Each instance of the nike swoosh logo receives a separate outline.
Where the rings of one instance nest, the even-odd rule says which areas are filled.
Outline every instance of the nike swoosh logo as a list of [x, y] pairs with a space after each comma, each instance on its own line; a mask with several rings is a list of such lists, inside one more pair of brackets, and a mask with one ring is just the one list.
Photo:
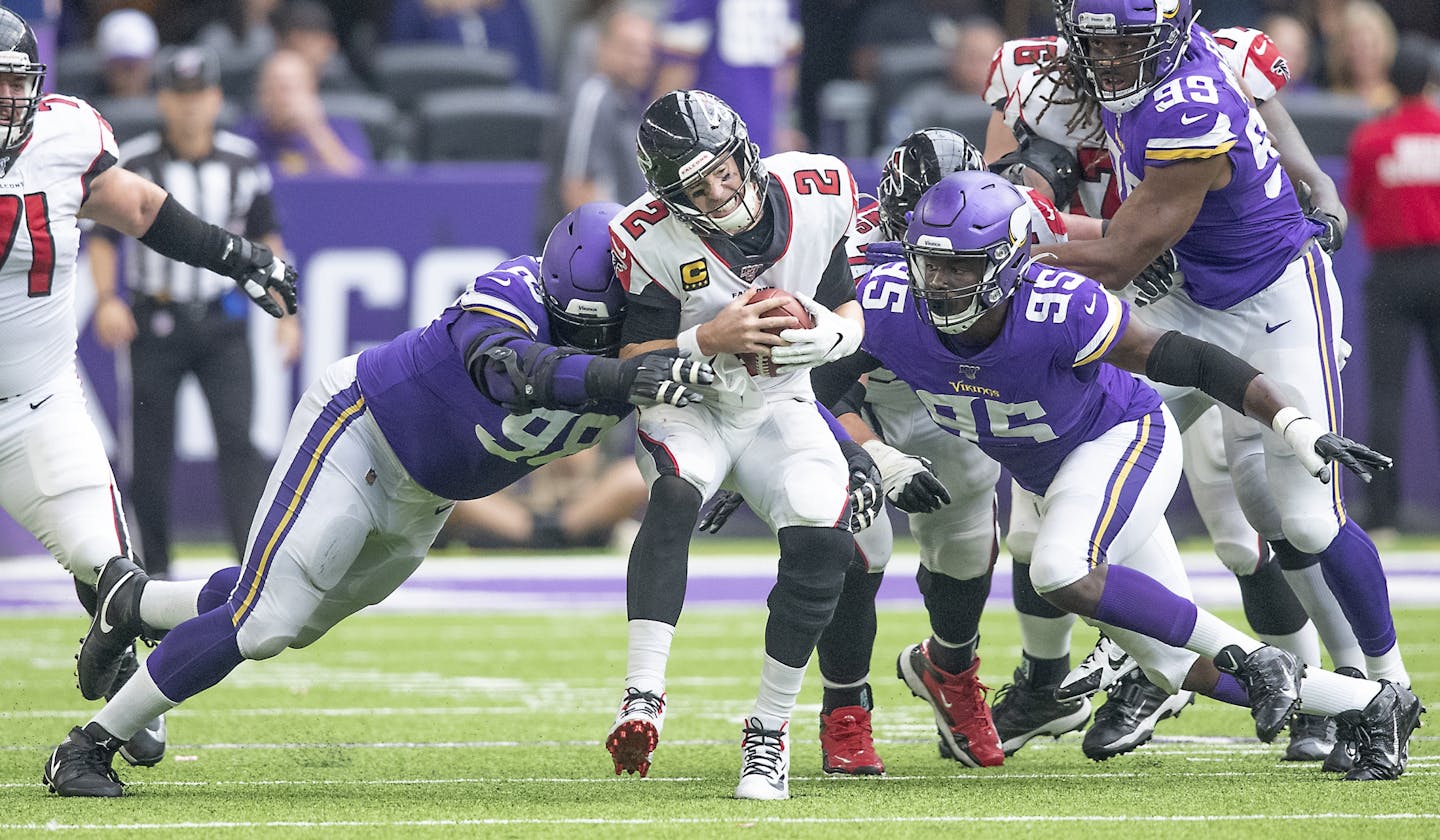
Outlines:
[[48, 779], [53, 782], [58, 778], [59, 763], [58, 758], [58, 749], [56, 753], [52, 753], [52, 757], [47, 772]]
[[44, 404], [54, 396], [54, 394], [51, 394], [37, 402], [28, 404], [31, 410], [37, 409]]
[[1097, 300], [1093, 295], [1089, 302], [1084, 308], [1087, 314], [1094, 314], [1096, 307]]
[[1273, 325], [1272, 325], [1267, 322], [1265, 328], [1266, 333], [1269, 334], [1274, 332], [1291, 322], [1292, 319]]
[[1201, 114], [1192, 116], [1190, 115], [1182, 115], [1180, 120], [1183, 125], [1190, 125], [1204, 119], [1205, 114]]
[[110, 589], [101, 605], [97, 615], [99, 619], [99, 629], [102, 634], [109, 634], [114, 628], [106, 618], [109, 604], [114, 596], [128, 579], [134, 576], [137, 573], [133, 570], [126, 573], [117, 584]]
[[449, 502], [451, 503], [438, 506], [435, 510], [435, 515], [438, 515], [453, 508], [455, 506], [455, 502]]

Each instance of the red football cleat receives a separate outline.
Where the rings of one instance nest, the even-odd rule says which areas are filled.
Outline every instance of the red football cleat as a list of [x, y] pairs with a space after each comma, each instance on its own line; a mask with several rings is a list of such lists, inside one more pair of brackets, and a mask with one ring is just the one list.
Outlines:
[[824, 772], [835, 774], [866, 775], [883, 775], [884, 763], [872, 744], [871, 713], [861, 706], [846, 706], [837, 708], [830, 713], [820, 715], [820, 743], [822, 751], [822, 764]]
[[1004, 755], [986, 698], [989, 688], [978, 681], [977, 674], [981, 659], [977, 655], [970, 667], [958, 674], [950, 674], [936, 667], [928, 656], [928, 640], [902, 650], [897, 662], [897, 676], [907, 684], [914, 695], [928, 702], [934, 710], [943, 754], [971, 767], [999, 766], [1003, 764]]

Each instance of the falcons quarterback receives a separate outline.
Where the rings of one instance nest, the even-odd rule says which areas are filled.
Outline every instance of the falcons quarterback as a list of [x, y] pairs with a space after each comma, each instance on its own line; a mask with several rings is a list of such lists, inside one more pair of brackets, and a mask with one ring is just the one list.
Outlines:
[[[77, 316], [75, 310], [76, 260], [80, 237], [77, 219], [92, 219], [140, 240], [162, 254], [233, 277], [257, 304], [277, 318], [283, 310], [270, 293], [277, 292], [288, 311], [295, 312], [295, 271], [264, 247], [201, 221], [154, 184], [116, 165], [115, 137], [106, 121], [82, 99], [42, 93], [47, 66], [39, 62], [35, 36], [29, 25], [12, 11], [0, 8], [0, 241], [4, 242], [0, 265], [0, 506], [31, 533], [74, 578], [80, 601], [92, 615], [92, 633], [107, 622], [95, 588], [101, 576], [121, 577], [136, 570], [116, 483], [99, 435], [88, 414], [76, 365]], [[132, 642], [121, 645], [91, 645], [78, 670], [79, 686], [87, 700], [112, 695], [137, 669]], [[149, 630], [168, 629], [194, 615], [205, 580], [157, 584], [139, 610]], [[156, 718], [123, 746], [122, 756], [137, 766], [159, 763], [165, 748], [164, 721]], [[238, 572], [230, 569], [211, 585], [223, 588]]]

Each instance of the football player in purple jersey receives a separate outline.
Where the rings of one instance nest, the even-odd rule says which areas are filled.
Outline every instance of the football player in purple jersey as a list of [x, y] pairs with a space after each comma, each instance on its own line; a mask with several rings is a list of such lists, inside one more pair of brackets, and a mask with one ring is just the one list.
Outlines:
[[1363, 477], [1389, 466], [1389, 459], [1335, 433], [1289, 404], [1290, 388], [1220, 347], [1173, 330], [1162, 332], [1130, 318], [1130, 306], [1089, 277], [1031, 260], [1029, 212], [1016, 188], [993, 173], [962, 172], [948, 176], [924, 195], [914, 210], [905, 239], [906, 262], [877, 267], [856, 289], [867, 326], [858, 353], [814, 371], [817, 396], [831, 405], [866, 371], [884, 366], [911, 387], [939, 426], [978, 445], [1011, 472], [1022, 492], [1015, 503], [1032, 505], [1040, 521], [1031, 562], [1031, 583], [1047, 601], [1100, 627], [1123, 645], [1156, 684], [1173, 691], [1183, 688], [1251, 708], [1260, 740], [1271, 741], [1296, 711], [1334, 715], [1356, 734], [1357, 752], [1348, 780], [1395, 779], [1404, 771], [1408, 738], [1422, 712], [1418, 697], [1398, 683], [1351, 679], [1303, 665], [1290, 653], [1255, 640], [1196, 606], [1163, 514], [1179, 481], [1180, 451], [1173, 420], [1155, 390], [1126, 370], [1175, 386], [1198, 388], [1238, 414], [1286, 428], [1285, 444], [1317, 484], [1339, 480], [1331, 473], [1336, 462]]
[[[541, 260], [526, 256], [508, 260], [482, 276], [431, 324], [334, 363], [300, 400], [253, 524], [244, 565], [232, 590], [216, 593], [207, 611], [171, 630], [137, 673], [87, 725], [75, 728], [53, 753], [44, 770], [45, 785], [62, 796], [122, 796], [124, 787], [110, 766], [115, 750], [146, 722], [217, 683], [242, 661], [271, 658], [286, 648], [310, 645], [346, 616], [386, 598], [419, 566], [457, 499], [477, 498], [504, 488], [542, 464], [592, 446], [638, 404], [686, 405], [701, 398], [691, 387], [713, 381], [708, 365], [661, 353], [616, 360], [626, 295], [613, 273], [607, 226], [620, 205], [595, 202], [572, 211], [552, 231]], [[101, 579], [100, 594], [112, 623], [106, 636], [128, 644], [139, 631], [138, 605], [148, 581], [139, 570], [118, 580]]]
[[[1343, 415], [1339, 370], [1343, 356], [1343, 304], [1328, 254], [1321, 244], [1327, 226], [1306, 216], [1271, 141], [1266, 123], [1221, 61], [1209, 34], [1194, 24], [1190, 0], [1077, 0], [1060, 23], [1083, 87], [1098, 100], [1122, 203], [1101, 240], [1054, 246], [1049, 259], [1119, 289], [1160, 252], [1172, 249], [1185, 276], [1184, 287], [1147, 308], [1146, 321], [1160, 329], [1178, 329], [1225, 347], [1287, 383], [1296, 410], [1268, 427], [1236, 412], [1224, 412], [1227, 461], [1245, 515], [1269, 543], [1284, 568], [1301, 572], [1286, 577], [1308, 607], [1320, 600], [1304, 590], [1329, 587], [1360, 644], [1369, 677], [1410, 685], [1398, 645], [1384, 574], [1375, 545], [1346, 511], [1339, 480], [1320, 485], [1308, 479], [1320, 468], [1290, 452], [1296, 419], [1312, 417], [1338, 435]], [[1349, 742], [1341, 737], [1332, 756], [1341, 764]]]

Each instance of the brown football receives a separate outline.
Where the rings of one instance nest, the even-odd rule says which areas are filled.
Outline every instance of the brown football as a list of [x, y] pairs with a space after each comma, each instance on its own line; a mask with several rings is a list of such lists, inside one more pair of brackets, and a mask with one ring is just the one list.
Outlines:
[[[763, 313], [763, 317], [779, 317], [786, 315], [793, 317], [799, 322], [799, 328], [806, 329], [814, 328], [813, 318], [797, 298], [787, 291], [775, 288], [764, 288], [750, 298], [750, 304], [775, 298], [784, 302]], [[749, 373], [753, 376], [776, 376], [775, 367], [768, 353], [743, 353], [738, 355]], [[779, 328], [769, 331], [778, 336], [785, 328]]]

